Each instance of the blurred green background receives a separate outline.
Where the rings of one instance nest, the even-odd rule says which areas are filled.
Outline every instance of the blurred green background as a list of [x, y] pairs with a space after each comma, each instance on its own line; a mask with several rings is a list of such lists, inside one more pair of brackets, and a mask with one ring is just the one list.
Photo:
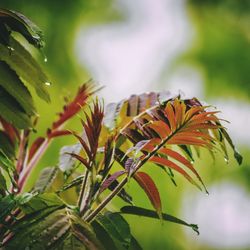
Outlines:
[[[137, 217], [127, 216], [133, 232], [144, 249], [203, 250], [237, 249], [242, 250], [250, 249], [250, 136], [250, 1], [246, 0], [186, 0], [77, 0], [73, 1], [45, 0], [38, 1], [18, 0], [1, 0], [0, 7], [19, 11], [30, 18], [44, 31], [46, 44], [44, 52], [48, 59], [45, 64], [43, 54], [35, 54], [50, 77], [52, 84], [50, 91], [52, 101], [51, 106], [37, 99], [36, 101], [40, 117], [38, 133], [43, 134], [61, 109], [64, 96], [72, 97], [80, 84], [92, 78], [106, 87], [101, 94], [107, 101], [116, 101], [132, 94], [152, 90], [169, 90], [175, 93], [181, 91], [188, 97], [196, 96], [211, 104], [216, 105], [222, 112], [221, 116], [232, 122], [227, 127], [244, 158], [243, 165], [238, 167], [232, 154], [228, 166], [219, 155], [215, 163], [206, 152], [201, 152], [202, 160], [197, 159], [195, 165], [199, 170], [210, 192], [209, 196], [195, 189], [177, 175], [178, 188], [174, 187], [169, 179], [162, 174], [159, 169], [147, 169], [158, 183], [164, 205], [164, 211], [184, 219], [190, 222], [199, 224], [201, 235], [197, 236], [191, 230], [187, 230], [177, 225]], [[65, 144], [66, 138], [55, 140], [32, 177], [37, 176], [41, 168], [56, 164], [59, 149]], [[151, 208], [144, 194], [132, 181], [128, 188], [131, 193], [136, 192], [134, 199], [136, 204]], [[76, 118], [69, 126], [77, 130], [81, 129]], [[117, 199], [112, 208], [117, 209], [121, 204]], [[67, 139], [68, 144], [73, 143], [74, 139]]]

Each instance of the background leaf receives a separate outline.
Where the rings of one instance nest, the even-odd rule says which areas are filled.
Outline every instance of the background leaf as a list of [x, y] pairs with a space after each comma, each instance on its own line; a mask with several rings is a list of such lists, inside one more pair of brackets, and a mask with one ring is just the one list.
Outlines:
[[58, 173], [58, 167], [46, 167], [41, 171], [40, 175], [37, 180], [34, 186], [33, 191], [34, 192], [43, 193], [47, 190], [49, 189], [56, 177]]

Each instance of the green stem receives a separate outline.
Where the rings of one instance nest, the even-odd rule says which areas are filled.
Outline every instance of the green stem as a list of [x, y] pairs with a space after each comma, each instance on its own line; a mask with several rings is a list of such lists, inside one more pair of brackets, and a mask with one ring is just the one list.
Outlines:
[[86, 168], [86, 172], [84, 177], [82, 183], [79, 196], [77, 204], [78, 204], [78, 206], [80, 209], [81, 211], [81, 207], [82, 205], [83, 199], [87, 184], [89, 173], [89, 172]]

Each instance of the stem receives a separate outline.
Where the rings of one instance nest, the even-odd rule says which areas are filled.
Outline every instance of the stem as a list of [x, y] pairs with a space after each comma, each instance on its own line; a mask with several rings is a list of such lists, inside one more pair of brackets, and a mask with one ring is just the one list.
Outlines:
[[18, 159], [17, 163], [16, 168], [18, 174], [22, 171], [24, 160], [26, 140], [24, 133], [25, 134], [24, 130], [23, 132], [22, 130], [20, 137], [20, 142], [18, 154], [17, 159]]
[[81, 204], [82, 204], [84, 194], [86, 187], [89, 174], [89, 172], [86, 168], [86, 172], [83, 179], [81, 187], [79, 196], [78, 201], [77, 203], [79, 208], [81, 208]]
[[[85, 220], [88, 222], [92, 221], [99, 212], [101, 212], [104, 207], [119, 193], [126, 184], [128, 181], [128, 177], [126, 176], [111, 193], [100, 203], [98, 207], [87, 216]], [[185, 127], [186, 122], [190, 121], [188, 120], [176, 129], [173, 133], [163, 140], [162, 141], [158, 146], [156, 146], [154, 150], [147, 155], [143, 159], [138, 162], [136, 167], [135, 167], [134, 171], [131, 175], [131, 177], [150, 159], [160, 148], [166, 144], [168, 140], [172, 138], [177, 132], [181, 130], [184, 125]]]
[[113, 191], [110, 195], [105, 198], [93, 212], [89, 214], [85, 220], [87, 221], [85, 222], [89, 222], [92, 221], [92, 220], [98, 213], [102, 211], [102, 210], [116, 195], [117, 194], [120, 192], [123, 187], [127, 182], [128, 181], [128, 177], [125, 177]]
[[19, 192], [21, 192], [22, 191], [28, 176], [36, 164], [40, 159], [47, 148], [49, 144], [50, 140], [47, 138], [42, 144], [33, 157], [30, 161], [26, 168], [21, 172], [20, 178], [18, 184], [19, 188]]

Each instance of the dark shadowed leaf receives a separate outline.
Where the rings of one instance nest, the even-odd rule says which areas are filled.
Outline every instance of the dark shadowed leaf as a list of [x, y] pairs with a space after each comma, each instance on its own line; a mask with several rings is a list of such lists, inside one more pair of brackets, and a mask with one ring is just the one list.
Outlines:
[[142, 248], [136, 239], [132, 236], [131, 238], [131, 242], [130, 245], [129, 250], [144, 250]]
[[20, 129], [23, 129], [31, 127], [31, 123], [30, 118], [25, 112], [18, 102], [15, 99], [15, 98], [10, 95], [5, 89], [0, 86], [0, 101], [1, 99], [0, 106], [0, 116], [2, 117], [8, 122], [16, 127]]
[[[44, 43], [43, 42], [42, 31], [30, 20], [26, 17], [20, 13], [12, 10], [8, 10], [0, 8], [0, 24], [6, 27], [6, 25], [12, 30], [18, 32], [24, 36], [28, 42], [35, 46], [39, 48], [43, 47]], [[6, 36], [10, 34], [6, 33], [5, 37], [7, 40], [5, 44], [5, 45], [9, 45], [8, 41], [8, 37], [6, 37]]]
[[[121, 208], [121, 213], [135, 215], [147, 217], [159, 219], [158, 215], [155, 211], [139, 207], [133, 206], [126, 206]], [[186, 223], [186, 222], [171, 215], [164, 213], [162, 213], [162, 218], [163, 220], [179, 224], [190, 227], [198, 234], [199, 234], [198, 227], [196, 224], [192, 224]]]
[[112, 238], [113, 242], [116, 246], [116, 249], [128, 249], [130, 245], [131, 239], [131, 235], [129, 226], [125, 219], [118, 213], [115, 213], [107, 212], [103, 215], [101, 214], [96, 217], [95, 222], [96, 223], [105, 230], [108, 235]]

